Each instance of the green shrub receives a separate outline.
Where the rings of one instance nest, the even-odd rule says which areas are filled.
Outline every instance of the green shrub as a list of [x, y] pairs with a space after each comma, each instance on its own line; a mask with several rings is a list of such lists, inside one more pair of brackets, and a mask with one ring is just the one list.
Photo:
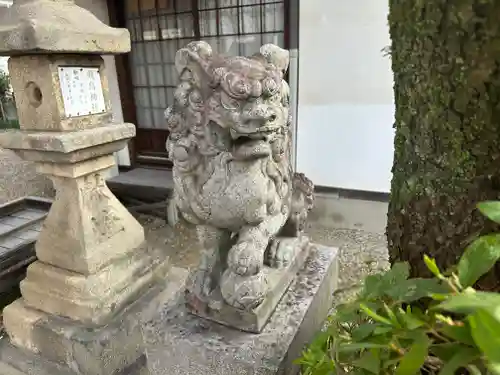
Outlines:
[[4, 120], [0, 118], [0, 130], [9, 129], [19, 129], [20, 126], [18, 121], [16, 120]]
[[10, 92], [10, 79], [8, 74], [1, 70], [0, 71], [0, 99], [1, 101], [5, 101], [8, 97]]
[[[409, 268], [406, 263], [395, 264], [387, 273], [366, 277], [363, 289], [354, 301], [342, 305], [330, 319], [327, 329], [319, 334], [297, 362], [302, 365], [302, 375], [321, 375], [350, 373], [359, 375], [382, 374], [412, 375], [417, 374], [500, 374], [500, 294], [477, 291], [472, 287], [480, 277], [489, 271], [500, 258], [500, 234], [491, 234], [477, 239], [467, 247], [453, 272], [441, 273], [433, 259], [425, 257], [425, 264], [436, 277], [432, 279], [408, 278]], [[500, 223], [500, 202], [485, 202], [477, 205], [481, 212], [493, 221]]]

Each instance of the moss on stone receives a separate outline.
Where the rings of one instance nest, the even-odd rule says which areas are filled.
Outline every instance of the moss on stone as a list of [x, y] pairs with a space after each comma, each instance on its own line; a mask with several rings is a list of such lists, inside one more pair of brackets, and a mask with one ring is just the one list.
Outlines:
[[[434, 257], [443, 268], [454, 264], [471, 237], [499, 229], [491, 223], [484, 220], [474, 207], [479, 201], [499, 199], [500, 185], [500, 22], [500, 2], [493, 0], [390, 0], [389, 24], [392, 42], [391, 51], [396, 109], [395, 120], [396, 137], [391, 198], [388, 216], [388, 242], [391, 261], [410, 261], [413, 276], [427, 276], [428, 272], [422, 260], [424, 252]], [[482, 286], [489, 289], [498, 287], [500, 280], [500, 267], [482, 281]]]

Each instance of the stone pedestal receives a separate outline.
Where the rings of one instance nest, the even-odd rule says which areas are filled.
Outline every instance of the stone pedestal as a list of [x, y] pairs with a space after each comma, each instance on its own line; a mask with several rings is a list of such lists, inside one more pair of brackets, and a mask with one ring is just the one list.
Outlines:
[[131, 49], [128, 30], [110, 28], [99, 21], [89, 12], [75, 5], [72, 0], [16, 0], [0, 23], [0, 55], [10, 55], [9, 68], [18, 111], [21, 130], [0, 133], [0, 146], [12, 150], [26, 160], [34, 162], [38, 170], [53, 179], [57, 193], [35, 247], [38, 260], [28, 268], [25, 280], [21, 282], [22, 298], [5, 308], [3, 318], [10, 342], [4, 344], [0, 359], [25, 373], [34, 373], [29, 364], [34, 363], [38, 374], [61, 374], [104, 375], [118, 374], [136, 365], [144, 354], [139, 325], [183, 288], [184, 272], [174, 272], [180, 279], [179, 283], [168, 278], [169, 263], [162, 249], [150, 248], [145, 241], [143, 228], [111, 192], [106, 185], [104, 175], [115, 163], [113, 153], [122, 149], [135, 134], [135, 126], [131, 124], [111, 124], [111, 108], [103, 60], [98, 54], [126, 53]]
[[[186, 269], [172, 268], [168, 274], [159, 278], [155, 284], [116, 315], [105, 326], [91, 326], [87, 324], [78, 324], [71, 320], [27, 307], [23, 300], [18, 300], [8, 307], [9, 327], [17, 333], [16, 340], [5, 341], [0, 344], [0, 362], [26, 375], [73, 375], [77, 374], [94, 375], [144, 375], [149, 374], [146, 364], [141, 326], [156, 316], [168, 303], [181, 297], [187, 274]], [[1, 375], [11, 375], [6, 373], [0, 371]]]
[[[262, 273], [269, 283], [269, 290], [266, 295], [261, 304], [255, 308], [247, 310], [234, 307], [225, 303], [219, 288], [216, 288], [210, 295], [205, 298], [201, 298], [196, 294], [188, 290], [186, 293], [186, 298], [189, 310], [194, 314], [200, 317], [247, 332], [256, 333], [260, 333], [263, 329], [276, 308], [282, 297], [296, 276], [297, 272], [304, 267], [304, 263], [310, 254], [311, 250], [315, 245], [310, 243], [309, 238], [305, 236], [291, 238], [277, 237], [280, 244], [280, 250], [286, 251], [289, 255], [289, 264], [281, 268], [266, 266], [263, 267]], [[199, 273], [198, 269], [194, 274]]]
[[320, 329], [332, 305], [338, 278], [338, 249], [314, 245], [308, 259], [282, 298], [264, 329], [258, 334], [244, 332], [197, 317], [188, 312], [184, 299], [179, 299], [177, 306], [167, 306], [156, 319], [144, 325], [144, 337], [148, 367], [150, 375], [256, 375], [294, 375], [298, 373], [299, 367], [292, 362], [299, 357], [304, 347]]

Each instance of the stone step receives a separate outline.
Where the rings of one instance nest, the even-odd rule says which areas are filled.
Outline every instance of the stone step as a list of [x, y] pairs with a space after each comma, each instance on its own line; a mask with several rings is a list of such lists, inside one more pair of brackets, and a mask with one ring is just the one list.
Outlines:
[[114, 194], [118, 196], [125, 195], [135, 198], [150, 201], [159, 201], [167, 199], [172, 195], [173, 189], [173, 182], [172, 171], [164, 169], [156, 169], [139, 167], [126, 172], [122, 172], [118, 175], [108, 179], [107, 184]]

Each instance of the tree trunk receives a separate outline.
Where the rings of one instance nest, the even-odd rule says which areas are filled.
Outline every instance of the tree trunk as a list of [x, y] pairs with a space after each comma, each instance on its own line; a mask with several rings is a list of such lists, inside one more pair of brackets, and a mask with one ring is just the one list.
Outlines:
[[[467, 244], [478, 235], [500, 230], [498, 226], [487, 220], [475, 209], [478, 202], [486, 200], [499, 200], [500, 193], [500, 0], [389, 0], [390, 6], [389, 24], [392, 43], [391, 50], [396, 110], [395, 119], [396, 135], [392, 185], [388, 216], [387, 236], [391, 261], [409, 261], [412, 276], [426, 277], [430, 275], [423, 261], [423, 254], [436, 258], [438, 265], [444, 269], [456, 264]], [[498, 290], [500, 283], [500, 267], [498, 266], [478, 283], [481, 288]]]

